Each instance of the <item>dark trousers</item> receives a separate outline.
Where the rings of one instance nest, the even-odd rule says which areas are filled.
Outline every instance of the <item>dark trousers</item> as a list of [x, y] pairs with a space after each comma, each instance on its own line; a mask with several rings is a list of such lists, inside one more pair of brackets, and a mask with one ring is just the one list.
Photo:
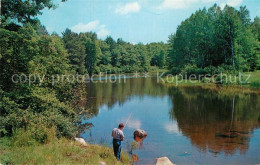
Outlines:
[[121, 148], [121, 140], [117, 139], [113, 139], [113, 146], [114, 154], [118, 161], [120, 160]]

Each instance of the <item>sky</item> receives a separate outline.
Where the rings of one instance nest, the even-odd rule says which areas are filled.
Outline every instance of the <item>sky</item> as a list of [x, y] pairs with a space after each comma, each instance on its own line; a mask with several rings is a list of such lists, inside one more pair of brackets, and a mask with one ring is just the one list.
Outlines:
[[237, 10], [242, 5], [247, 7], [250, 12], [251, 19], [257, 16], [260, 16], [260, 0], [68, 0], [62, 4], [61, 0], [54, 0], [58, 7], [54, 10], [44, 9], [42, 15], [38, 16], [43, 25], [45, 25], [49, 33], [55, 32], [60, 34], [68, 28], [75, 32], [90, 32], [88, 31], [96, 32], [99, 39], [104, 39], [108, 36], [112, 36], [114, 39], [121, 38], [126, 41], [135, 44], [140, 43], [163, 42], [167, 42], [169, 35], [174, 34], [178, 25], [198, 9], [209, 8], [216, 2], [222, 8], [227, 4], [236, 8]]

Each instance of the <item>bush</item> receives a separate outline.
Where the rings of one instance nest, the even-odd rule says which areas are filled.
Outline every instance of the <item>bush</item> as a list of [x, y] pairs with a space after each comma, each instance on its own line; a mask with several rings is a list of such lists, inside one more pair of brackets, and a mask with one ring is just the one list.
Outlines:
[[18, 129], [14, 131], [13, 130], [13, 135], [11, 139], [12, 139], [11, 142], [12, 146], [19, 147], [25, 146], [29, 146], [37, 144], [37, 140], [35, 139], [34, 138], [33, 132], [31, 131], [27, 131], [24, 129]]
[[192, 78], [195, 79], [202, 79], [204, 77], [206, 73], [204, 69], [200, 68], [199, 69], [196, 65], [192, 65], [188, 64], [190, 65], [186, 65], [183, 70], [182, 70], [180, 74], [185, 78], [189, 78], [188, 79], [192, 77], [190, 76], [196, 76]]
[[181, 69], [181, 68], [172, 67], [170, 70], [170, 72], [171, 74], [176, 75], [180, 74], [182, 70]]
[[254, 81], [250, 83], [250, 87], [253, 88], [255, 88], [260, 89], [260, 82], [256, 81]]
[[244, 82], [240, 82], [239, 77], [233, 74], [220, 74], [215, 77], [215, 82], [216, 84], [229, 85], [242, 85], [243, 83]]
[[195, 65], [188, 64], [188, 66], [187, 64], [181, 72], [182, 75], [185, 76], [187, 75], [187, 77], [190, 77], [190, 75], [194, 75], [192, 74], [197, 75], [198, 71], [198, 67]]
[[216, 74], [217, 69], [213, 66], [207, 66], [209, 67], [205, 67], [204, 70], [205, 74], [209, 74], [211, 76], [215, 74]]
[[[76, 72], [69, 63], [67, 52], [60, 37], [56, 35], [38, 35], [31, 25], [21, 27], [18, 32], [11, 32], [6, 30], [0, 29], [0, 44], [5, 46], [1, 52], [0, 63], [1, 61], [0, 73], [1, 77], [0, 84], [0, 136], [13, 136], [17, 139], [25, 138], [17, 142], [17, 144], [26, 145], [29, 143], [45, 143], [48, 141], [50, 129], [54, 131], [55, 136], [59, 137], [64, 136], [69, 138], [74, 136], [78, 133], [77, 129], [81, 120], [79, 116], [76, 114], [77, 108], [77, 104], [74, 104], [74, 100], [78, 100], [79, 92], [77, 94], [74, 89], [79, 84], [73, 83], [60, 82], [54, 85], [52, 83], [51, 75], [64, 75], [73, 74]], [[10, 81], [13, 74], [23, 74], [28, 75], [32, 74], [41, 76], [46, 75], [45, 80], [42, 84], [14, 83]], [[26, 133], [21, 133], [23, 129]]]
[[[13, 99], [6, 95], [2, 95], [0, 102], [0, 114], [1, 112], [0, 120], [1, 136], [12, 135], [14, 130], [23, 129], [28, 130], [29, 128], [33, 130], [35, 140], [41, 143], [45, 143], [47, 138], [47, 133], [44, 133], [46, 129], [56, 128], [56, 134], [59, 138], [60, 136], [73, 137], [77, 132], [77, 125], [80, 121], [80, 117], [76, 115], [74, 110], [68, 105], [63, 102], [60, 102], [57, 98], [54, 91], [52, 92], [46, 89], [37, 87], [32, 90], [32, 94], [23, 99]], [[27, 103], [27, 108], [23, 107], [19, 104], [24, 102], [21, 101], [27, 99], [31, 101]], [[18, 101], [13, 100], [18, 100]]]
[[225, 69], [221, 66], [218, 66], [216, 71], [215, 74], [225, 73]]
[[14, 131], [13, 130], [13, 135], [11, 139], [11, 142], [12, 146], [18, 147], [35, 145], [40, 143], [41, 144], [46, 144], [56, 139], [56, 129], [54, 128], [47, 128], [46, 126], [42, 125], [32, 125], [28, 128], [24, 129], [18, 129]]

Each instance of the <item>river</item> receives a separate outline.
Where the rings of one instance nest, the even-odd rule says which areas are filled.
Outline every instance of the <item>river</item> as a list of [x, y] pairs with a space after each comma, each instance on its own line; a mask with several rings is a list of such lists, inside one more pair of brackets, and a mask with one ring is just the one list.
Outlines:
[[[173, 162], [177, 164], [260, 164], [260, 96], [255, 94], [242, 94], [228, 95], [209, 90], [192, 87], [184, 88], [166, 87], [157, 82], [156, 78], [130, 78], [123, 81], [119, 79], [112, 83], [108, 82], [87, 83], [88, 100], [87, 109], [88, 107], [93, 117], [83, 122], [90, 122], [94, 125], [90, 130], [86, 130], [81, 136], [91, 143], [105, 144], [112, 147], [112, 143], [111, 130], [121, 122], [125, 122], [129, 116], [131, 116], [127, 125], [124, 131], [126, 138], [122, 145], [123, 149], [139, 156], [139, 161], [134, 164], [155, 164], [156, 158], [166, 156]], [[137, 144], [133, 138], [133, 131], [138, 128], [144, 129], [149, 134], [142, 143]], [[130, 146], [138, 146], [133, 148]]]

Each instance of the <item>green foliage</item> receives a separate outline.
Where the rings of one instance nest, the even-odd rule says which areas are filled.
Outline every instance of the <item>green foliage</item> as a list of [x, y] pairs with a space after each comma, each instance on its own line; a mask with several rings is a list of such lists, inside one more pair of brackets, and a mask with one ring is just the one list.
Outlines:
[[260, 89], [260, 82], [256, 81], [254, 81], [250, 83], [250, 87], [253, 88]]
[[174, 75], [177, 75], [181, 73], [182, 69], [177, 67], [172, 67], [169, 72], [170, 73]]
[[95, 33], [90, 32], [77, 34], [72, 32], [67, 28], [63, 35], [63, 39], [66, 48], [69, 54], [69, 58], [70, 62], [77, 71], [79, 73], [85, 73], [85, 69], [90, 76], [99, 72], [116, 73], [125, 72], [123, 73], [142, 72], [147, 72], [151, 70], [151, 66], [162, 68], [166, 67], [166, 59], [168, 46], [163, 43], [153, 43], [145, 45], [141, 44], [134, 45], [130, 43], [126, 42], [119, 38], [116, 43], [110, 36], [103, 41], [98, 39]]
[[197, 75], [198, 71], [199, 73], [199, 68], [197, 66], [193, 65], [186, 65], [182, 71], [181, 74], [183, 75], [187, 75], [187, 77], [191, 76], [192, 75]]
[[166, 59], [168, 46], [162, 43], [152, 43], [147, 45], [147, 51], [150, 53], [148, 53], [151, 60], [151, 66], [158, 66], [160, 68], [164, 68], [162, 67], [166, 66]]
[[[13, 136], [15, 140], [21, 138], [14, 143], [21, 145], [27, 145], [37, 143], [46, 143], [52, 133], [48, 130], [53, 130], [55, 136], [59, 137], [63, 136], [72, 137], [77, 134], [80, 118], [76, 114], [77, 106], [73, 104], [74, 110], [72, 107], [73, 100], [78, 98], [73, 88], [78, 84], [72, 83], [68, 83], [61, 81], [54, 85], [52, 79], [52, 75], [60, 75], [73, 74], [76, 72], [69, 63], [68, 55], [61, 38], [56, 35], [49, 35], [41, 33], [34, 28], [38, 28], [27, 23], [16, 32], [0, 29], [0, 42], [1, 46], [0, 55], [0, 63], [1, 61], [0, 72], [1, 77], [0, 84], [0, 136]], [[33, 85], [26, 82], [22, 82], [16, 83], [12, 81], [12, 75], [29, 75], [44, 76], [45, 79], [41, 84], [38, 79]]]
[[[16, 0], [2, 0], [1, 4], [2, 6], [2, 13], [1, 13], [4, 17], [5, 19], [10, 18], [14, 20], [18, 20], [18, 22], [26, 23], [30, 22], [33, 23], [36, 21], [35, 17], [40, 14], [42, 14], [42, 12], [41, 11], [46, 7], [50, 9], [53, 8], [57, 7], [56, 6], [51, 0], [32, 0], [28, 1]], [[67, 0], [62, 0], [62, 2], [66, 1]]]
[[216, 5], [215, 5], [207, 10], [205, 9], [197, 11], [184, 21], [178, 27], [176, 33], [170, 36], [170, 40], [169, 40], [171, 48], [168, 55], [169, 63], [169, 70], [173, 67], [184, 69], [186, 65], [195, 65], [199, 68], [203, 68], [204, 70], [208, 67], [231, 66], [232, 70], [249, 71], [255, 70], [259, 65], [259, 41], [253, 36], [258, 36], [258, 19], [256, 18], [254, 23], [250, 26], [251, 22], [250, 21], [249, 12], [245, 7], [241, 7], [239, 11], [231, 7], [227, 6], [222, 10]]
[[65, 47], [68, 52], [68, 58], [70, 62], [75, 69], [77, 73], [82, 74], [84, 74], [86, 71], [85, 63], [86, 53], [85, 47], [84, 43], [77, 33], [75, 33], [68, 29], [67, 28], [63, 34], [63, 39]]
[[254, 36], [257, 40], [258, 41], [256, 49], [257, 58], [256, 62], [255, 60], [257, 66], [256, 66], [259, 71], [260, 69], [260, 18], [258, 17], [257, 16], [254, 20], [254, 21], [251, 25], [252, 32]]
[[98, 61], [98, 59], [101, 53], [100, 46], [99, 48], [98, 41], [96, 40], [92, 41], [92, 40], [88, 38], [88, 40], [87, 38], [85, 42], [86, 50], [86, 68], [90, 76], [94, 73], [95, 73], [95, 71]]

